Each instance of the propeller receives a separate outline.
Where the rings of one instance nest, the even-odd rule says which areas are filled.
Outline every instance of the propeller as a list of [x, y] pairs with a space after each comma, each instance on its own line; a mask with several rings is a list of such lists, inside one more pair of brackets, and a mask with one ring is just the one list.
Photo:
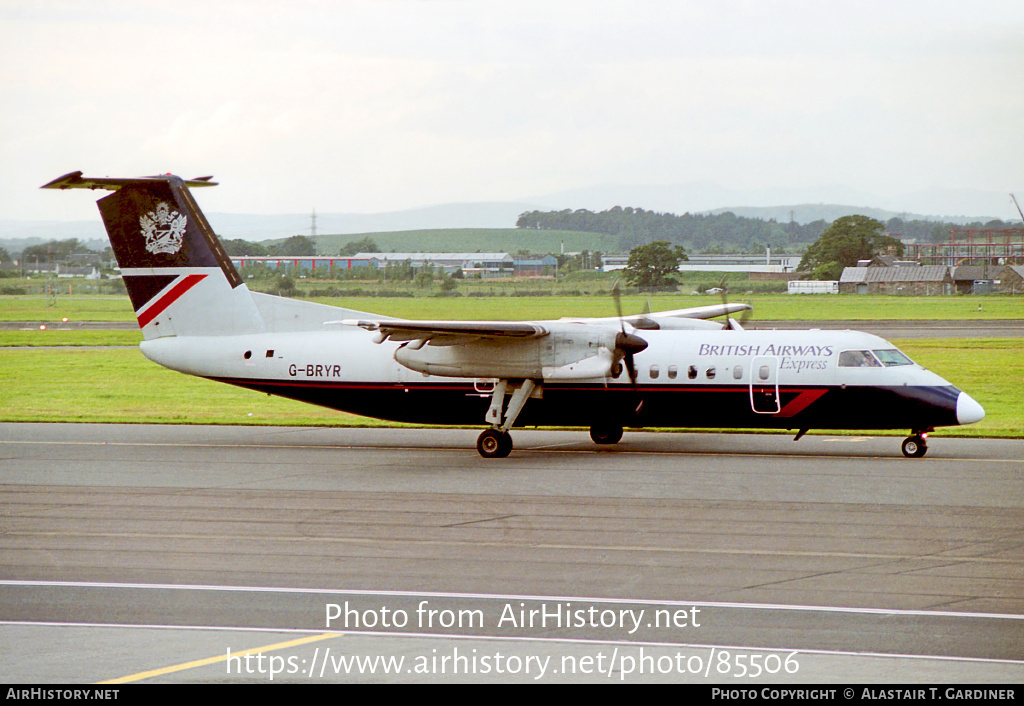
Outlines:
[[[750, 317], [751, 313], [751, 309], [745, 309], [740, 315], [740, 321], [737, 321], [728, 314], [726, 314], [726, 322], [722, 329], [726, 330], [744, 330], [744, 325]], [[719, 285], [723, 305], [727, 305], [728, 301], [727, 297], [728, 293], [728, 288], [724, 275]]]
[[612, 294], [616, 307], [617, 314], [620, 322], [620, 332], [616, 334], [614, 356], [615, 361], [623, 359], [632, 384], [636, 386], [637, 376], [634, 360], [634, 355], [643, 351], [648, 347], [648, 343], [643, 339], [635, 334], [627, 333], [625, 329], [625, 323], [622, 312], [620, 290], [617, 280], [612, 287]]

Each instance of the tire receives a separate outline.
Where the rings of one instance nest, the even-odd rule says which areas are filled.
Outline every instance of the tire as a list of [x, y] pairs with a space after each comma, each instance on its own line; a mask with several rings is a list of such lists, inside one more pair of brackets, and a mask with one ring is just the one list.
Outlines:
[[478, 436], [477, 446], [478, 452], [483, 458], [505, 458], [511, 453], [513, 446], [510, 434], [494, 429], [487, 429]]
[[590, 427], [590, 435], [594, 443], [601, 445], [609, 445], [618, 443], [621, 439], [623, 435], [623, 429], [621, 426], [606, 424], [598, 424]]
[[909, 458], [919, 458], [924, 456], [927, 451], [927, 445], [924, 439], [917, 436], [911, 436], [904, 440], [902, 444], [902, 453]]

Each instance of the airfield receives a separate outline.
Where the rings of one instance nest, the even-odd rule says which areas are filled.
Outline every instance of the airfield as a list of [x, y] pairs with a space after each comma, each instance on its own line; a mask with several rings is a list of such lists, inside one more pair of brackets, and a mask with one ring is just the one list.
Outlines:
[[[500, 461], [481, 459], [474, 448], [478, 429], [0, 423], [0, 605], [7, 680], [24, 683], [179, 682], [684, 682], [748, 688], [795, 683], [1020, 683], [1024, 678], [1024, 439], [955, 438], [939, 429], [924, 459], [905, 459], [898, 436], [740, 434], [628, 432], [616, 447], [595, 447], [585, 430], [514, 430], [515, 453]], [[865, 330], [889, 338], [1024, 338], [1024, 321], [1017, 319], [958, 320], [814, 322], [816, 328]], [[50, 323], [47, 330], [137, 329], [135, 322]], [[807, 328], [807, 322], [759, 321], [751, 328]], [[20, 321], [2, 327], [39, 331], [39, 323]]]
[[[595, 447], [583, 431], [516, 431], [516, 453], [501, 461], [483, 461], [473, 449], [477, 430], [280, 428], [211, 426], [4, 424], [0, 426], [4, 529], [0, 545], [0, 601], [8, 678], [24, 683], [271, 681], [304, 682], [693, 682], [744, 686], [787, 683], [1020, 683], [1024, 675], [1023, 441], [933, 437], [927, 458], [904, 459], [896, 437], [746, 435], [629, 432], [616, 448]], [[351, 664], [353, 657], [397, 661]], [[330, 610], [349, 616], [326, 625]]]

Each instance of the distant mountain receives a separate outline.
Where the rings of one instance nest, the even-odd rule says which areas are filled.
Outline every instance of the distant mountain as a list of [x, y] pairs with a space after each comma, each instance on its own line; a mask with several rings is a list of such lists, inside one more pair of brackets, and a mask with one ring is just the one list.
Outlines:
[[[491, 203], [457, 203], [401, 211], [371, 214], [316, 213], [317, 234], [352, 234], [417, 230], [464, 228], [514, 228], [516, 220], [521, 213], [539, 208], [533, 204], [509, 202]], [[24, 247], [54, 240], [78, 239], [84, 241], [98, 240], [104, 248], [108, 242], [102, 223], [98, 217], [91, 221], [36, 221], [0, 220], [0, 245], [13, 252], [20, 252]], [[257, 241], [310, 234], [312, 214], [251, 214], [207, 213], [207, 217], [217, 233], [224, 238]]]
[[576, 209], [605, 210], [618, 205], [677, 214], [731, 211], [740, 215], [788, 222], [791, 208], [798, 223], [807, 223], [823, 218], [830, 220], [843, 215], [880, 213], [887, 218], [903, 216], [909, 219], [938, 220], [961, 223], [985, 222], [999, 218], [1011, 222], [1020, 218], [1007, 193], [970, 190], [928, 190], [893, 196], [881, 196], [839, 185], [829, 185], [807, 188], [774, 188], [743, 190], [726, 188], [712, 182], [704, 181], [673, 185], [600, 185], [535, 196], [525, 200], [551, 210]]
[[106, 247], [109, 243], [105, 230], [98, 216], [94, 221], [40, 221], [0, 220], [0, 245], [11, 252], [19, 252], [26, 247], [37, 245], [56, 240], [68, 240], [74, 238], [91, 245], [92, 249]]
[[805, 224], [820, 220], [830, 223], [840, 217], [852, 215], [863, 215], [884, 222], [896, 217], [906, 221], [938, 221], [961, 224], [966, 224], [978, 221], [986, 222], [991, 219], [960, 217], [941, 217], [894, 211], [877, 208], [850, 206], [834, 204], [799, 204], [788, 206], [754, 207], [731, 207], [715, 209], [709, 212], [715, 214], [731, 212], [738, 216], [764, 220], [774, 220], [780, 223], [786, 223], [792, 220], [801, 224]]
[[[318, 234], [354, 234], [416, 230], [465, 228], [513, 228], [519, 214], [538, 207], [527, 203], [496, 202], [492, 203], [455, 203], [394, 212], [363, 214], [316, 213], [316, 230]], [[310, 235], [313, 214], [259, 215], [212, 213], [207, 215], [218, 234], [226, 238], [256, 241], [287, 237], [293, 235]]]

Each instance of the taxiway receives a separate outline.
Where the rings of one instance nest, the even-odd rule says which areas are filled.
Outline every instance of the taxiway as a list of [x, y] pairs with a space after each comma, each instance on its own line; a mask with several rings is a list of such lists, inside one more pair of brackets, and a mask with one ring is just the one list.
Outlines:
[[[1024, 441], [933, 437], [925, 459], [904, 459], [896, 437], [740, 435], [630, 433], [614, 448], [594, 447], [585, 432], [515, 431], [516, 453], [502, 461], [480, 459], [474, 449], [476, 430], [356, 429], [105, 425], [2, 424], [0, 428], [0, 632], [13, 650], [11, 677], [19, 681], [93, 681], [127, 675], [149, 680], [266, 680], [266, 675], [226, 675], [224, 661], [156, 673], [206, 656], [317, 635], [350, 653], [431, 654], [454, 649], [557, 656], [646, 649], [721, 660], [721, 651], [801, 656], [802, 673], [763, 675], [777, 681], [919, 681], [1020, 682], [1024, 672], [1024, 494]], [[568, 604], [593, 615], [643, 616], [639, 622], [521, 624], [501, 619], [507, 609], [569, 612]], [[345, 604], [365, 619], [362, 625], [325, 624], [325, 609]], [[403, 627], [364, 624], [388, 610], [410, 616]], [[444, 611], [482, 616], [479, 624], [443, 625]], [[458, 680], [531, 680], [532, 674], [476, 674]], [[685, 625], [654, 622], [657, 611], [688, 616]], [[593, 681], [595, 674], [546, 673], [544, 679]], [[453, 677], [396, 673], [389, 680], [431, 681]], [[439, 618], [428, 625], [415, 617], [424, 600]], [[307, 642], [289, 648], [309, 662], [314, 646]], [[688, 679], [676, 673], [632, 681]], [[350, 673], [326, 677], [346, 681], [370, 678]], [[599, 678], [626, 677], [622, 668]], [[121, 649], [101, 649], [120, 639]]]

